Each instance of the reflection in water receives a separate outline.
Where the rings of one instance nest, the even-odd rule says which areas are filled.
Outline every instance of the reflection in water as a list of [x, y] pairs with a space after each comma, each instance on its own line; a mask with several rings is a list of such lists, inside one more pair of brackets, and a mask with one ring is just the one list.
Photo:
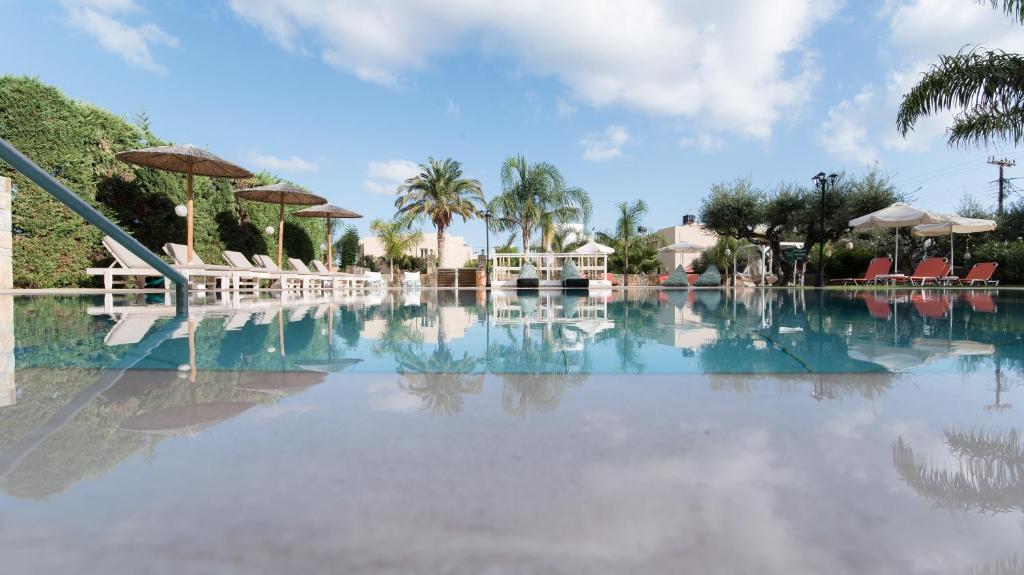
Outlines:
[[975, 429], [950, 428], [945, 431], [945, 443], [951, 454], [957, 458], [958, 466], [953, 470], [933, 467], [925, 457], [916, 455], [911, 445], [901, 437], [893, 444], [893, 460], [900, 477], [918, 493], [942, 507], [985, 513], [1000, 513], [1024, 510], [1024, 442], [1019, 430], [1015, 428], [1003, 434]]
[[[295, 301], [231, 298], [196, 304], [188, 318], [175, 318], [172, 307], [138, 298], [15, 298], [10, 378], [14, 403], [0, 407], [0, 503], [4, 503], [0, 551], [50, 549], [39, 558], [136, 551], [159, 562], [185, 555], [173, 540], [207, 560], [193, 571], [274, 570], [284, 556], [297, 562], [327, 560], [353, 571], [373, 564], [408, 572], [395, 558], [394, 537], [403, 540], [402, 558], [432, 557], [460, 567], [468, 553], [482, 571], [502, 552], [533, 571], [594, 572], [917, 572], [1016, 573], [1024, 470], [1024, 434], [989, 430], [1012, 419], [1024, 358], [1020, 335], [1024, 300], [1012, 292], [954, 291], [832, 292], [745, 289], [522, 294], [424, 291], [411, 294], [315, 294]], [[944, 429], [949, 466], [925, 457], [926, 429]], [[892, 488], [893, 464], [899, 477], [914, 490]]]

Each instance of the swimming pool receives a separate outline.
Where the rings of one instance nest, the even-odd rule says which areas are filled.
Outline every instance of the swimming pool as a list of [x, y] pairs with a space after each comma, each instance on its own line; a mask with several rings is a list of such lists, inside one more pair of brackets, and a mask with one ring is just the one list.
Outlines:
[[178, 318], [162, 295], [0, 297], [6, 324], [0, 327], [0, 407], [0, 549], [11, 572], [183, 573], [368, 571], [409, 572], [655, 572], [918, 573], [1021, 568], [1014, 555], [1024, 541], [1024, 443], [1018, 406], [1024, 356], [1024, 293], [1007, 290], [898, 290], [894, 291], [730, 290], [637, 290], [580, 293], [441, 291], [311, 294], [283, 299], [210, 296], [193, 303], [189, 318]]

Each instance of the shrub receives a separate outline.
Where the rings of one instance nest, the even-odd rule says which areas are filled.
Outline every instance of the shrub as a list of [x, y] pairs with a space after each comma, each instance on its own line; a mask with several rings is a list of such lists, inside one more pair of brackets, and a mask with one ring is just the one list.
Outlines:
[[969, 264], [986, 261], [994, 261], [999, 264], [994, 278], [999, 280], [1001, 285], [1019, 285], [1024, 284], [1024, 241], [1014, 241], [1002, 242], [994, 240], [977, 245], [971, 249], [971, 259]]

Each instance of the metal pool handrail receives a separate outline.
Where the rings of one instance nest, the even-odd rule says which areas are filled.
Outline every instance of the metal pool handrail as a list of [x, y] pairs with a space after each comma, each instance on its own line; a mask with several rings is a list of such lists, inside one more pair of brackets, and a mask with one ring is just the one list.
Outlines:
[[170, 280], [175, 283], [176, 309], [180, 315], [188, 312], [188, 278], [178, 271], [123, 230], [97, 210], [12, 146], [7, 140], [0, 138], [0, 157], [30, 180], [108, 235]]

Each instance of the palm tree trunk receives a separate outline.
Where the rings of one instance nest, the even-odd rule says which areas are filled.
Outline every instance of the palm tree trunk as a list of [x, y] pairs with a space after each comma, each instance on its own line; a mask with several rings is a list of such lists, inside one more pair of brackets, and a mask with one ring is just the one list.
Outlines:
[[437, 268], [439, 269], [443, 267], [444, 257], [444, 251], [446, 228], [442, 227], [437, 227]]
[[521, 234], [523, 245], [523, 253], [525, 254], [529, 252], [530, 234], [530, 226], [523, 224], [522, 227]]
[[394, 264], [394, 260], [393, 258], [389, 258], [390, 276], [390, 281], [391, 285], [390, 288], [394, 286], [395, 273]]

